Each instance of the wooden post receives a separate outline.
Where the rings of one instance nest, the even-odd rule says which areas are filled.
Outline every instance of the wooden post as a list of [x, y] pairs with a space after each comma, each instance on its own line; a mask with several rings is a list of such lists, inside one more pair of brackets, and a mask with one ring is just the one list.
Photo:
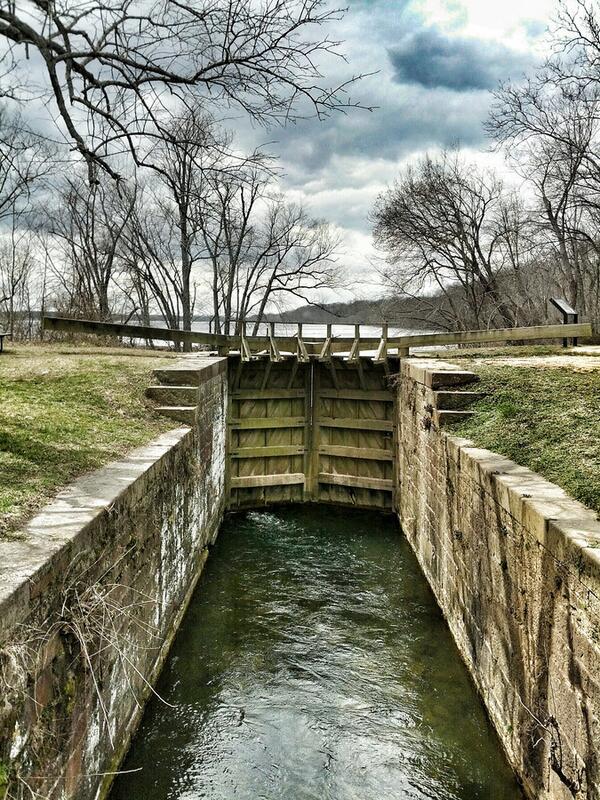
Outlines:
[[359, 361], [360, 357], [360, 324], [355, 324], [355, 334], [351, 349], [348, 358], [348, 362], [354, 362]]
[[329, 365], [333, 384], [336, 390], [338, 390], [339, 386], [334, 358], [329, 360]]
[[319, 361], [326, 361], [330, 360], [331, 356], [330, 352], [331, 350], [332, 334], [332, 325], [327, 323], [326, 334], [326, 339], [324, 343], [323, 347], [319, 356]]
[[288, 389], [292, 389], [297, 373], [299, 367], [299, 363], [300, 363], [298, 359], [294, 359], [293, 361], [289, 379], [288, 382]]
[[251, 353], [248, 342], [246, 336], [246, 325], [245, 321], [242, 321], [240, 331], [240, 355], [242, 360], [247, 362], [251, 360]]
[[263, 390], [267, 387], [272, 367], [272, 362], [270, 359], [266, 364], [265, 371], [262, 382], [261, 386], [261, 390]]
[[282, 360], [282, 356], [281, 356], [275, 337], [275, 323], [271, 321], [269, 329], [270, 351], [270, 357], [271, 361], [278, 362]]
[[313, 403], [313, 375], [314, 363], [309, 363], [301, 368], [304, 370], [304, 382], [305, 400], [304, 405], [305, 423], [303, 439], [304, 454], [303, 463], [303, 469], [305, 477], [303, 491], [303, 502], [309, 502], [312, 498], [312, 487], [310, 478], [312, 467], [312, 448], [311, 450]]
[[320, 394], [319, 390], [320, 382], [320, 367], [319, 363], [311, 362], [310, 366], [312, 391], [311, 392], [311, 404], [310, 427], [307, 443], [307, 456], [306, 493], [309, 500], [313, 502], [318, 502], [319, 496], [319, 484], [318, 480], [319, 470], [319, 461], [320, 431], [319, 426]]
[[388, 329], [388, 325], [386, 322], [382, 327], [382, 331], [381, 338], [377, 352], [374, 361], [376, 363], [385, 363], [387, 360], [387, 351]]
[[306, 363], [310, 360], [306, 347], [302, 337], [303, 327], [302, 323], [298, 323], [297, 342], [297, 357], [298, 361]]
[[224, 482], [225, 500], [226, 508], [230, 508], [232, 503], [232, 497], [231, 482], [233, 461], [231, 457], [231, 452], [234, 445], [233, 438], [235, 435], [229, 423], [233, 416], [233, 392], [239, 382], [241, 375], [241, 361], [239, 362], [235, 377], [232, 373], [231, 366], [232, 366], [231, 359], [228, 359], [227, 368], [227, 386], [228, 390], [227, 403], [226, 436], [225, 446], [226, 451], [225, 456], [225, 478]]

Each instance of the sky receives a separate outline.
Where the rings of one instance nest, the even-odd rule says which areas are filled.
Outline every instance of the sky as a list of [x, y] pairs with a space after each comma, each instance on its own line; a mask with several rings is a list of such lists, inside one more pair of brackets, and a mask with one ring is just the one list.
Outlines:
[[[348, 60], [332, 59], [322, 65], [326, 85], [339, 85], [355, 74], [368, 74], [352, 89], [352, 98], [375, 110], [350, 109], [347, 114], [336, 114], [321, 122], [311, 118], [283, 128], [253, 128], [249, 120], [230, 111], [224, 124], [235, 130], [238, 149], [248, 152], [260, 144], [279, 157], [282, 171], [281, 188], [288, 200], [302, 203], [313, 217], [331, 222], [343, 243], [339, 259], [342, 288], [313, 298], [322, 301], [349, 300], [356, 296], [378, 297], [384, 292], [377, 274], [377, 254], [373, 247], [369, 214], [378, 195], [391, 185], [407, 162], [445, 147], [460, 145], [468, 158], [494, 167], [509, 178], [508, 169], [499, 153], [493, 153], [483, 129], [493, 90], [501, 80], [521, 78], [547, 55], [547, 30], [555, 16], [558, 0], [343, 0], [350, 5], [345, 16], [327, 31], [331, 38], [342, 41], [340, 49]], [[33, 101], [25, 110], [35, 128], [43, 129], [52, 110]], [[45, 72], [34, 58], [27, 62], [28, 80], [39, 74], [39, 84], [45, 84]]]
[[546, 55], [546, 31], [556, 12], [556, 0], [350, 0], [349, 11], [331, 34], [344, 42], [341, 48], [349, 61], [328, 65], [328, 78], [343, 80], [352, 74], [377, 72], [363, 79], [352, 94], [366, 106], [377, 106], [374, 111], [357, 110], [322, 121], [309, 120], [267, 132], [238, 125], [239, 142], [246, 146], [269, 141], [269, 149], [280, 157], [283, 171], [282, 188], [290, 200], [302, 202], [312, 215], [329, 221], [337, 227], [345, 245], [340, 263], [354, 275], [353, 291], [339, 292], [340, 299], [348, 299], [350, 293], [369, 296], [381, 295], [368, 215], [378, 194], [391, 184], [407, 161], [457, 143], [474, 159], [503, 169], [499, 154], [492, 154], [483, 129], [493, 90], [501, 80], [518, 79]]

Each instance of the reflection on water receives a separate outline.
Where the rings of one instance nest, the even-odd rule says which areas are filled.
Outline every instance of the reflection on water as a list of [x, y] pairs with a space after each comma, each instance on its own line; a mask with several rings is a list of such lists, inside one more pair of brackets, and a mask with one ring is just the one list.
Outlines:
[[516, 800], [520, 795], [443, 620], [415, 560], [392, 518], [320, 507], [307, 507], [231, 516], [226, 520], [157, 687], [170, 706], [152, 699], [123, 769], [141, 771], [119, 776], [111, 800], [281, 799], [294, 800], [389, 800], [393, 798], [449, 800]]

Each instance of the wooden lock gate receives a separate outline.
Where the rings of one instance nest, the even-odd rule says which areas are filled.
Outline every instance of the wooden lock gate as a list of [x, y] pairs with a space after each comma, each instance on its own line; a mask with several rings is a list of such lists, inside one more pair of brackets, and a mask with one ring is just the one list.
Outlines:
[[395, 393], [391, 384], [390, 365], [375, 364], [372, 359], [359, 359], [354, 362], [338, 360], [329, 363], [313, 360], [303, 363], [291, 358], [278, 362], [266, 360], [245, 362], [238, 356], [229, 356], [229, 396], [227, 446], [227, 495], [229, 509], [241, 509], [276, 503], [320, 502], [393, 510], [396, 483], [395, 468], [396, 436]]

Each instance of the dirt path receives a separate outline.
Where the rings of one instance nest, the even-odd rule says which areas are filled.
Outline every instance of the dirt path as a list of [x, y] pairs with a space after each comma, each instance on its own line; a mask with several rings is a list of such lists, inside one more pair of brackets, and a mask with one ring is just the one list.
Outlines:
[[563, 355], [549, 355], [529, 356], [476, 358], [476, 364], [493, 364], [520, 367], [553, 368], [565, 367], [577, 371], [587, 371], [600, 370], [600, 346], [586, 346], [570, 350]]

